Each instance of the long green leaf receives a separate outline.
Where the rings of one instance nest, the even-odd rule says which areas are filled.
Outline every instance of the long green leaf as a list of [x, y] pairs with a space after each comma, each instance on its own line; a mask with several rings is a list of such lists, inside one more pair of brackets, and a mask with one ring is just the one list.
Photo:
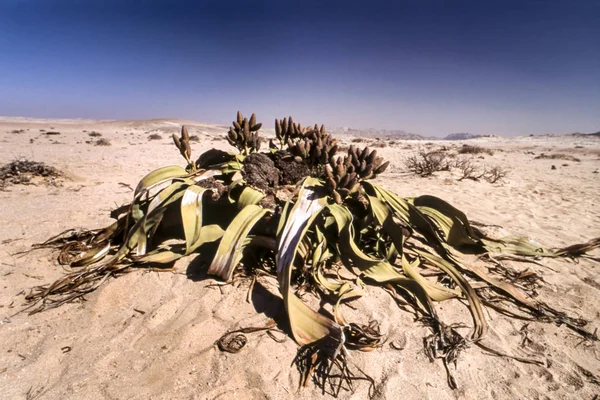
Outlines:
[[255, 205], [259, 203], [265, 196], [265, 194], [257, 190], [250, 187], [246, 186], [242, 191], [236, 203], [239, 209], [241, 209], [249, 205]]
[[185, 169], [180, 166], [174, 165], [166, 166], [153, 171], [146, 175], [138, 184], [134, 193], [134, 196], [136, 196], [144, 190], [148, 190], [153, 186], [161, 183], [166, 181], [170, 179], [182, 177], [189, 175], [189, 174]]
[[213, 260], [208, 271], [209, 274], [218, 276], [225, 281], [229, 281], [235, 268], [242, 258], [244, 247], [244, 242], [253, 226], [269, 211], [255, 205], [250, 205], [241, 210], [226, 229]]
[[366, 277], [380, 283], [393, 283], [409, 293], [417, 299], [424, 312], [430, 315], [435, 315], [435, 310], [424, 288], [416, 281], [407, 277], [400, 271], [395, 268], [386, 260], [372, 258], [362, 252], [353, 239], [352, 214], [344, 207], [335, 204], [327, 207], [336, 220], [339, 232], [339, 245], [342, 261], [347, 268], [356, 267]]
[[189, 254], [193, 252], [203, 244], [217, 241], [222, 238], [225, 232], [219, 225], [215, 224], [208, 224], [210, 225], [205, 225], [200, 229], [200, 233], [198, 238], [196, 242], [194, 242], [187, 252]]
[[299, 299], [292, 291], [290, 281], [294, 260], [300, 244], [308, 229], [324, 208], [327, 202], [326, 197], [318, 193], [314, 188], [322, 185], [317, 179], [308, 177], [304, 181], [296, 202], [289, 213], [286, 212], [286, 219], [280, 234], [278, 251], [276, 260], [280, 291], [283, 296], [293, 335], [297, 343], [301, 345], [309, 344], [330, 335], [341, 337], [341, 328], [333, 321], [314, 311]]
[[208, 191], [210, 194], [210, 190], [195, 185], [187, 188], [182, 198], [181, 205], [181, 215], [184, 231], [186, 243], [186, 254], [189, 254], [195, 242], [196, 243], [200, 237], [200, 233], [202, 228], [203, 204], [202, 205], [204, 194]]

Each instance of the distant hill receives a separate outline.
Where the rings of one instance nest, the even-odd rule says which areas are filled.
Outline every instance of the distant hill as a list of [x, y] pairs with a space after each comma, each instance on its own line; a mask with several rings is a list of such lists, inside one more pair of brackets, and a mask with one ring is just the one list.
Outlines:
[[598, 131], [598, 132], [586, 134], [587, 133], [578, 133], [580, 132], [569, 134], [569, 136], [581, 137], [582, 138], [596, 137], [600, 137], [600, 131]]
[[400, 130], [390, 130], [367, 128], [369, 129], [358, 129], [347, 127], [338, 127], [332, 128], [328, 127], [327, 129], [329, 133], [336, 134], [343, 134], [360, 137], [385, 138], [389, 139], [410, 140], [426, 140], [424, 136]]
[[443, 138], [443, 140], [467, 140], [479, 138], [493, 138], [498, 136], [492, 135], [482, 135], [467, 133], [452, 133]]

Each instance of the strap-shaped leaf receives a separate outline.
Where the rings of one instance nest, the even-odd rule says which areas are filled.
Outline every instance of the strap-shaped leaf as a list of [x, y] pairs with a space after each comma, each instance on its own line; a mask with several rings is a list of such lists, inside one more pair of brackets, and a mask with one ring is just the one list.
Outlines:
[[348, 210], [344, 207], [335, 204], [327, 207], [336, 220], [338, 227], [339, 235], [339, 245], [342, 261], [347, 268], [356, 267], [366, 277], [380, 283], [393, 283], [400, 287], [415, 297], [418, 301], [425, 313], [434, 316], [435, 310], [424, 288], [416, 281], [407, 277], [400, 271], [395, 268], [386, 260], [372, 258], [362, 252], [353, 239], [352, 216]]
[[440, 253], [445, 254], [446, 250], [443, 246], [444, 240], [434, 228], [428, 219], [414, 206], [404, 199], [391, 192], [373, 184], [364, 181], [362, 184], [370, 195], [373, 195], [386, 202], [389, 206], [400, 219], [410, 227], [418, 232], [427, 238], [430, 245], [434, 246]]
[[110, 242], [105, 245], [101, 247], [91, 249], [91, 250], [87, 251], [83, 257], [70, 264], [75, 267], [85, 266], [97, 262], [107, 255], [110, 249]]
[[441, 199], [434, 196], [425, 195], [414, 198], [411, 202], [432, 222], [444, 233], [446, 243], [454, 247], [458, 247], [464, 245], [481, 245], [480, 239], [473, 230], [465, 214], [448, 203]]
[[475, 291], [467, 281], [452, 263], [436, 255], [424, 250], [414, 249], [413, 251], [420, 256], [427, 260], [430, 264], [438, 267], [448, 274], [458, 286], [469, 302], [470, 309], [474, 323], [474, 330], [471, 337], [474, 341], [481, 338], [487, 333], [487, 323], [485, 318], [480, 300]]
[[292, 292], [290, 282], [293, 264], [299, 245], [302, 241], [308, 229], [327, 204], [326, 196], [318, 194], [314, 187], [322, 185], [317, 179], [308, 177], [304, 181], [296, 202], [290, 211], [285, 213], [286, 218], [280, 233], [279, 244], [276, 262], [280, 289], [288, 315], [292, 332], [297, 343], [303, 345], [315, 342], [329, 335], [340, 338], [342, 334], [340, 326], [330, 319], [314, 311], [304, 303]]
[[[418, 258], [411, 264], [402, 253], [402, 269], [407, 276], [420, 284], [431, 299], [435, 301], [441, 301], [461, 296], [459, 292], [427, 280], [420, 274], [417, 268], [419, 264]], [[392, 215], [385, 203], [375, 197], [367, 195], [368, 201], [374, 216], [378, 222], [388, 234], [391, 238], [396, 248], [403, 252], [404, 242], [404, 238], [401, 227], [394, 222]]]
[[226, 281], [230, 280], [235, 268], [242, 258], [245, 240], [252, 228], [268, 211], [256, 205], [251, 205], [242, 209], [227, 228], [220, 243], [214, 258], [209, 268], [208, 273], [217, 276]]
[[176, 180], [170, 185], [166, 187], [156, 194], [149, 204], [146, 213], [148, 215], [152, 214], [157, 209], [166, 207], [176, 201], [180, 199], [184, 194], [185, 190], [191, 185], [193, 185], [193, 181], [188, 179], [184, 180], [180, 180]]
[[210, 190], [195, 185], [187, 188], [182, 198], [181, 205], [181, 214], [186, 243], [186, 254], [189, 254], [192, 247], [199, 239], [202, 226], [203, 206], [202, 206], [204, 194], [208, 191], [210, 194]]
[[246, 186], [242, 191], [237, 201], [238, 208], [243, 208], [249, 205], [255, 205], [259, 203], [265, 196], [265, 194], [257, 190], [250, 187]]
[[199, 237], [198, 237], [196, 242], [194, 242], [187, 252], [189, 254], [193, 252], [203, 244], [217, 241], [222, 238], [225, 232], [219, 225], [215, 224], [211, 224], [202, 226]]
[[134, 193], [134, 196], [137, 197], [142, 191], [147, 190], [156, 185], [166, 181], [170, 179], [186, 176], [190, 174], [182, 167], [177, 165], [172, 165], [170, 166], [163, 167], [153, 171], [146, 175], [138, 184]]
[[174, 252], [170, 250], [161, 249], [157, 249], [142, 256], [134, 257], [134, 260], [139, 263], [151, 263], [164, 264], [173, 262], [184, 256], [184, 254], [180, 252]]

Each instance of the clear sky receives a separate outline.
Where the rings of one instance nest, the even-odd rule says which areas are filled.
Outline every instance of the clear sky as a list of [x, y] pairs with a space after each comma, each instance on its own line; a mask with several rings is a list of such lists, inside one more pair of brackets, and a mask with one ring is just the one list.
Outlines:
[[116, 119], [177, 118], [229, 124], [238, 109], [248, 114], [254, 112], [270, 126], [273, 119], [291, 114], [300, 122], [366, 128], [400, 129], [426, 135], [443, 135], [454, 132], [511, 135], [600, 131], [600, 1], [528, 1], [443, 1], [425, 0], [395, 1], [273, 1], [29, 0], [0, 0], [0, 115]]

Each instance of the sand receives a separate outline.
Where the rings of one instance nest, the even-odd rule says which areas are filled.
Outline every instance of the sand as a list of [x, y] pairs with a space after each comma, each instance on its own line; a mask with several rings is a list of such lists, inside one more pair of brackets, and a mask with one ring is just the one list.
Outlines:
[[[145, 173], [168, 164], [183, 164], [170, 138], [185, 122], [200, 140], [193, 148], [195, 157], [208, 148], [230, 149], [221, 136], [227, 127], [174, 120], [122, 121], [51, 120], [0, 117], [0, 165], [21, 157], [44, 162], [65, 172], [68, 179], [57, 185], [13, 185], [0, 190], [0, 286], [0, 398], [7, 399], [35, 398], [40, 399], [303, 399], [323, 397], [315, 386], [298, 389], [299, 373], [291, 364], [298, 346], [289, 338], [279, 344], [263, 333], [248, 334], [248, 345], [239, 354], [220, 353], [214, 342], [229, 329], [263, 325], [282, 305], [269, 291], [276, 291], [273, 280], [263, 279], [253, 290], [250, 303], [246, 301], [249, 282], [219, 288], [199, 270], [192, 257], [178, 261], [175, 272], [135, 271], [110, 281], [82, 301], [31, 316], [18, 312], [24, 305], [23, 291], [58, 278], [65, 272], [52, 252], [44, 250], [14, 255], [70, 227], [96, 228], [110, 224], [109, 210], [130, 200], [131, 189]], [[393, 166], [377, 182], [403, 196], [433, 194], [450, 202], [476, 221], [501, 226], [488, 228], [494, 235], [523, 234], [548, 247], [558, 247], [600, 236], [600, 173], [600, 140], [592, 137], [546, 136], [538, 137], [476, 139], [468, 142], [493, 150], [494, 154], [475, 161], [507, 168], [508, 176], [499, 184], [469, 180], [457, 181], [456, 173], [442, 172], [425, 179], [407, 173], [402, 160], [420, 149], [461, 146], [464, 142], [396, 141], [379, 151]], [[475, 346], [462, 353], [455, 374], [460, 388], [450, 390], [442, 362], [429, 362], [423, 351], [422, 337], [428, 333], [380, 289], [370, 287], [368, 295], [357, 302], [356, 315], [365, 320], [378, 319], [389, 340], [405, 343], [404, 350], [395, 350], [387, 344], [372, 353], [352, 352], [352, 362], [377, 380], [376, 399], [447, 399], [462, 398], [495, 399], [592, 399], [600, 390], [593, 376], [600, 376], [600, 345], [584, 341], [566, 328], [543, 323], [512, 320], [491, 311], [487, 313], [491, 329], [486, 340], [505, 352], [547, 361], [548, 369], [488, 355]], [[589, 260], [572, 261], [546, 259], [537, 264], [506, 263], [519, 270], [529, 269], [544, 277], [538, 297], [554, 307], [591, 321], [590, 331], [599, 327], [600, 291], [599, 264]], [[463, 305], [448, 302], [439, 306], [442, 316], [466, 316]], [[341, 398], [366, 398], [368, 384], [358, 383], [354, 394], [342, 391]], [[542, 153], [576, 156], [580, 162], [555, 159], [534, 159]], [[108, 139], [110, 146], [94, 145], [98, 139]], [[160, 139], [148, 140], [150, 134], [160, 134]], [[349, 144], [353, 137], [342, 137], [341, 141]], [[42, 130], [61, 133], [47, 136]], [[103, 136], [89, 137], [94, 130]]]

